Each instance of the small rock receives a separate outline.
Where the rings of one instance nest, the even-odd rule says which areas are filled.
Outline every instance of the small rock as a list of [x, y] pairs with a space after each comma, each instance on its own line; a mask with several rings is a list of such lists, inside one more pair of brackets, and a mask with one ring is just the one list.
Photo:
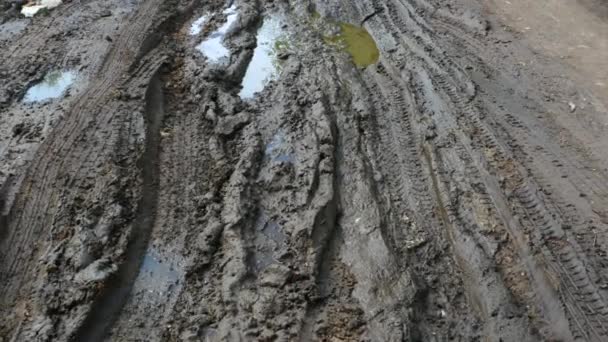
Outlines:
[[112, 12], [109, 10], [105, 10], [103, 11], [98, 15], [103, 18], [104, 17], [108, 17], [112, 16]]
[[569, 102], [568, 104], [570, 109], [570, 112], [573, 113], [576, 111], [577, 107], [573, 102]]

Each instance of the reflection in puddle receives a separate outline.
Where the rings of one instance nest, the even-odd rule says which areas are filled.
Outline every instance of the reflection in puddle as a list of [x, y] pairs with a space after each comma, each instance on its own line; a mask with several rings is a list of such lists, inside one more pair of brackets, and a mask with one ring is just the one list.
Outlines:
[[24, 16], [28, 17], [32, 17], [36, 14], [43, 9], [51, 9], [58, 6], [63, 2], [60, 0], [39, 0], [23, 6], [21, 12]]
[[273, 137], [266, 147], [265, 152], [266, 156], [270, 157], [271, 160], [277, 162], [295, 163], [295, 157], [288, 144], [286, 141], [285, 135], [283, 131], [278, 131]]
[[219, 62], [221, 59], [229, 56], [230, 52], [224, 45], [223, 41], [226, 34], [232, 25], [238, 18], [238, 13], [235, 6], [234, 4], [222, 12], [227, 15], [226, 22], [218, 29], [210, 34], [208, 38], [196, 47], [200, 52], [212, 62]]
[[49, 73], [44, 77], [43, 81], [31, 87], [26, 94], [23, 101], [27, 103], [38, 102], [53, 98], [57, 98], [63, 95], [73, 82], [75, 78], [75, 73], [71, 71], [54, 71]]
[[190, 30], [190, 35], [197, 35], [201, 33], [204, 26], [207, 21], [207, 17], [205, 14], [192, 23]]
[[242, 89], [239, 95], [242, 99], [246, 99], [254, 97], [255, 93], [262, 91], [268, 82], [272, 80], [276, 75], [277, 69], [277, 62], [276, 58], [277, 50], [283, 47], [285, 43], [279, 40], [282, 32], [281, 28], [282, 24], [278, 18], [274, 17], [270, 17], [264, 21], [262, 26], [259, 30], [257, 36], [257, 44], [251, 61], [242, 82]]

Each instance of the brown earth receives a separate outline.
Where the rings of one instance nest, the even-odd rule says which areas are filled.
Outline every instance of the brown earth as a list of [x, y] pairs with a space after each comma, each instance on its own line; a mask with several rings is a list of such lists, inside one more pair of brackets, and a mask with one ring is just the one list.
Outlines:
[[[72, 0], [30, 20], [17, 15], [20, 4], [8, 2], [0, 16], [0, 325], [0, 341], [602, 341], [608, 340], [608, 110], [608, 6], [599, 0], [504, 1], [488, 0], [235, 1], [239, 16], [224, 40], [231, 53], [228, 64], [211, 63], [195, 47], [226, 20], [224, 1]], [[281, 61], [279, 76], [251, 101], [239, 98], [240, 84], [256, 45], [256, 31], [265, 18], [280, 13], [291, 38]], [[356, 68], [347, 54], [324, 42], [335, 21], [363, 24], [378, 44], [381, 60], [365, 68]], [[78, 77], [64, 98], [33, 104], [22, 101], [27, 90], [51, 70], [72, 69]], [[203, 14], [212, 14], [200, 35], [189, 35], [190, 25]]]

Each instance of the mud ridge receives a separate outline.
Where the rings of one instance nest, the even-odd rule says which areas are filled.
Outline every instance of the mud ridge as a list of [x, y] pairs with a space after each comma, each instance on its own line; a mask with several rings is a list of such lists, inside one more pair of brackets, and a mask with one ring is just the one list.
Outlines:
[[133, 227], [127, 242], [124, 260], [116, 272], [108, 279], [102, 292], [91, 306], [89, 314], [73, 338], [77, 341], [101, 341], [106, 338], [114, 321], [118, 316], [131, 291], [133, 283], [139, 272], [150, 239], [158, 205], [158, 189], [159, 183], [158, 160], [160, 141], [160, 130], [162, 126], [164, 111], [163, 86], [161, 79], [161, 73], [159, 69], [152, 77], [145, 96], [146, 147], [138, 165], [141, 170], [142, 185], [141, 198], [137, 206], [137, 213], [134, 219]]

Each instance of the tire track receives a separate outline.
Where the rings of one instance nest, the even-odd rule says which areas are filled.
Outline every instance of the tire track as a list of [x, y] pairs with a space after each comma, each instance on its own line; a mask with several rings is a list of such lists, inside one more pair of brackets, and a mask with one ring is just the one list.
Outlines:
[[146, 148], [139, 162], [143, 181], [140, 201], [137, 207], [137, 212], [123, 262], [116, 273], [107, 281], [107, 285], [103, 292], [97, 297], [96, 302], [92, 305], [88, 316], [79, 328], [73, 339], [77, 341], [102, 341], [109, 331], [114, 321], [118, 316], [131, 291], [132, 284], [137, 276], [151, 235], [157, 210], [159, 173], [158, 168], [158, 158], [160, 142], [160, 131], [164, 114], [163, 86], [158, 71], [152, 78], [146, 94]]
[[[97, 84], [92, 85], [73, 105], [73, 111], [69, 113], [56, 129], [54, 139], [42, 145], [37, 154], [41, 157], [34, 159], [19, 194], [9, 220], [9, 238], [6, 245], [17, 251], [27, 251], [26, 246], [31, 245], [31, 238], [40, 234], [41, 221], [53, 216], [53, 211], [49, 209], [55, 206], [55, 199], [61, 195], [48, 192], [53, 191], [51, 183], [67, 176], [58, 172], [75, 163], [80, 163], [80, 156], [89, 154], [85, 153], [74, 155], [73, 153], [78, 141], [90, 131], [85, 129], [86, 125], [91, 125], [95, 122], [94, 132], [105, 120], [109, 120], [117, 109], [116, 104], [109, 108], [103, 108], [104, 101], [108, 101], [109, 94], [115, 84], [120, 81], [129, 59], [108, 58], [99, 73], [102, 77]], [[124, 36], [119, 39], [114, 50], [121, 49], [130, 49], [135, 45], [135, 40], [140, 38], [145, 30], [151, 25], [147, 20], [157, 5], [154, 1], [148, 1], [135, 18]], [[18, 267], [23, 268], [19, 273], [24, 277], [29, 271], [29, 263], [21, 264], [20, 252], [10, 252], [8, 248], [3, 248], [7, 255], [15, 255], [4, 274], [13, 275]], [[23, 278], [10, 283], [19, 289]], [[15, 290], [5, 289], [5, 293], [9, 294]], [[51, 166], [55, 160], [59, 160], [58, 165]], [[90, 112], [101, 114], [97, 118]], [[65, 158], [58, 158], [59, 153], [63, 154]], [[24, 231], [26, 236], [19, 237]], [[11, 227], [22, 227], [17, 229]], [[36, 194], [34, 198], [30, 196]]]
[[[466, 123], [466, 127], [461, 127], [466, 131], [479, 132], [478, 135], [482, 138], [481, 145], [491, 147], [496, 153], [496, 157], [503, 160], [507, 158], [504, 154], [505, 149], [498, 146], [503, 146], [495, 138], [495, 134], [486, 128], [486, 125], [474, 114], [470, 116], [478, 110], [465, 100], [461, 98], [459, 94], [463, 93], [462, 88], [457, 88], [452, 85], [459, 79], [463, 78], [462, 73], [458, 71], [461, 75], [457, 78], [452, 78], [453, 73], [452, 63], [434, 54], [431, 58], [439, 64], [428, 64], [426, 69], [430, 71], [435, 84], [445, 90], [446, 94], [449, 98], [464, 115], [459, 117], [459, 123]], [[529, 224], [535, 224], [535, 222], [541, 222], [544, 226], [544, 232], [548, 231], [552, 234], [543, 234], [543, 238], [548, 245], [550, 240], [558, 230], [555, 223], [551, 223], [548, 217], [540, 211], [534, 211]], [[514, 192], [519, 195], [518, 199], [522, 206], [527, 210], [531, 210], [535, 209], [540, 205], [527, 189], [530, 186], [524, 184], [523, 192]], [[405, 34], [409, 33], [404, 28], [409, 26], [396, 13], [400, 13], [391, 2], [387, 2], [385, 12], [390, 14], [391, 19], [384, 22], [399, 22], [398, 27], [402, 28], [400, 31]], [[442, 51], [431, 45], [429, 48], [425, 47], [423, 51]], [[578, 312], [571, 312], [572, 315], [585, 317], [584, 312], [579, 310]], [[568, 274], [562, 265], [558, 263], [557, 267], [563, 271], [559, 274], [565, 275]], [[418, 44], [426, 45], [424, 40], [415, 35]], [[447, 73], [445, 73], [436, 68], [447, 68]], [[576, 307], [578, 302], [573, 299], [571, 304]], [[592, 288], [591, 292], [597, 295], [597, 290]], [[566, 276], [563, 281], [570, 280]], [[601, 329], [596, 324], [595, 329]], [[588, 284], [589, 282], [583, 280], [583, 283]], [[593, 300], [599, 300], [595, 296]], [[423, 55], [423, 60], [427, 60]], [[581, 288], [577, 289], [580, 293]], [[402, 37], [396, 37], [398, 40]], [[573, 265], [573, 269], [577, 269]]]
[[[99, 71], [100, 77], [75, 101], [70, 111], [55, 130], [55, 134], [41, 146], [37, 153], [38, 158], [34, 158], [12, 208], [8, 224], [9, 237], [3, 243], [3, 251], [7, 257], [0, 266], [0, 270], [3, 275], [3, 302], [11, 303], [19, 296], [23, 296], [33, 302], [40, 299], [28, 296], [29, 286], [37, 271], [33, 261], [41, 254], [50, 252], [53, 242], [46, 239], [37, 241], [38, 246], [33, 248], [36, 253], [31, 253], [33, 240], [45, 235], [42, 227], [50, 226], [51, 239], [61, 219], [61, 211], [69, 209], [58, 205], [58, 198], [70, 198], [84, 182], [76, 180], [87, 173], [82, 171], [95, 160], [107, 160], [112, 158], [112, 150], [105, 147], [115, 145], [120, 137], [113, 133], [99, 145], [94, 144], [96, 132], [102, 130], [112, 121], [120, 123], [117, 113], [121, 111], [120, 104], [116, 101], [112, 103], [114, 88], [121, 83], [124, 73], [130, 65], [129, 58], [134, 58], [135, 54], [121, 54], [111, 53], [111, 58], [107, 58], [104, 65]], [[149, 0], [134, 17], [134, 21], [120, 36], [114, 49], [131, 49], [137, 46], [141, 38], [153, 23], [148, 20], [158, 9], [158, 3]], [[50, 248], [45, 253], [45, 244]]]

